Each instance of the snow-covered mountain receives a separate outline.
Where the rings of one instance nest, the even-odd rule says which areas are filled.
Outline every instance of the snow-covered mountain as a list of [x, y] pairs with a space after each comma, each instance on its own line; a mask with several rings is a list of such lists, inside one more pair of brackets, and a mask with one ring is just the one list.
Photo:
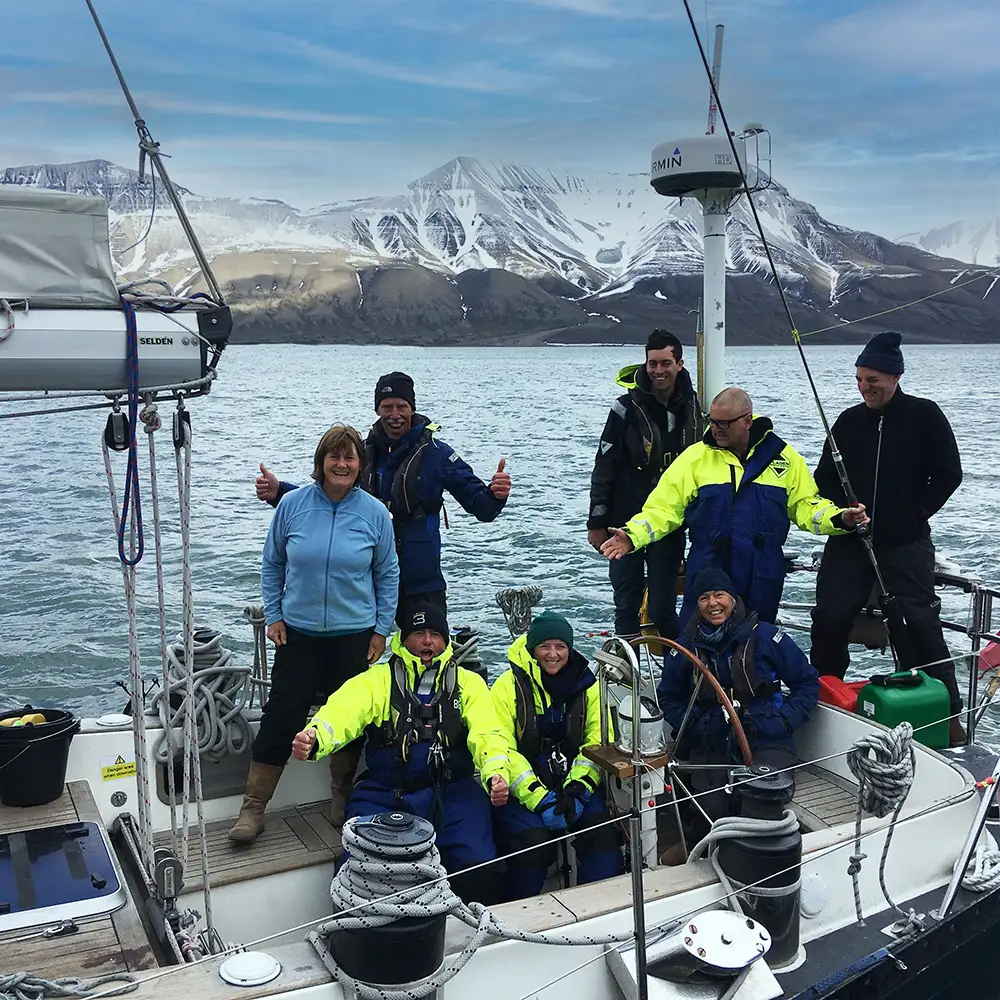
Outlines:
[[1000, 215], [993, 219], [961, 220], [920, 233], [912, 233], [902, 236], [898, 242], [918, 247], [933, 254], [980, 266], [995, 267], [1000, 265]]
[[[448, 332], [461, 327], [536, 335], [567, 334], [584, 339], [634, 339], [653, 322], [692, 325], [688, 313], [698, 300], [702, 259], [700, 206], [692, 199], [681, 202], [656, 196], [644, 175], [540, 170], [529, 166], [459, 157], [410, 183], [405, 193], [392, 197], [330, 202], [307, 211], [267, 199], [208, 198], [180, 189], [192, 222], [234, 302], [243, 306], [249, 324], [271, 329], [282, 324], [318, 331], [325, 325], [374, 330], [376, 303], [402, 330], [414, 327], [412, 309], [418, 307], [421, 328]], [[946, 286], [963, 269], [932, 254], [926, 245], [904, 245], [833, 224], [776, 182], [756, 200], [781, 277], [808, 320], [807, 329], [878, 311], [870, 304], [894, 304]], [[193, 271], [193, 257], [163, 191], [157, 190], [154, 226], [143, 241], [153, 206], [151, 181], [140, 184], [137, 173], [104, 161], [6, 168], [0, 181], [105, 195], [110, 205], [114, 245], [123, 277], [161, 274], [178, 283]], [[760, 240], [744, 199], [735, 206], [728, 231], [732, 274], [758, 278], [748, 284], [730, 282], [730, 325], [736, 337], [781, 339], [773, 321], [774, 293]]]

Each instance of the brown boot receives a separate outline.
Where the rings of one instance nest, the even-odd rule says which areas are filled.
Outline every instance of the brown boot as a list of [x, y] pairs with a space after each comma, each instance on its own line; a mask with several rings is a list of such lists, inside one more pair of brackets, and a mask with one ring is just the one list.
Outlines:
[[329, 760], [331, 795], [330, 813], [329, 813], [331, 825], [341, 830], [345, 821], [347, 800], [353, 788], [353, 784], [364, 745], [362, 740], [356, 740], [337, 752], [330, 755]]
[[227, 834], [231, 842], [246, 844], [252, 843], [264, 829], [264, 814], [266, 806], [273, 795], [284, 768], [285, 767], [252, 762], [249, 771], [242, 806], [236, 822]]
[[952, 718], [950, 721], [950, 727], [949, 746], [953, 748], [965, 746], [967, 739], [967, 733], [959, 718]]
[[686, 863], [687, 857], [682, 843], [676, 842], [665, 850], [660, 856], [659, 860], [660, 866], [678, 866]]

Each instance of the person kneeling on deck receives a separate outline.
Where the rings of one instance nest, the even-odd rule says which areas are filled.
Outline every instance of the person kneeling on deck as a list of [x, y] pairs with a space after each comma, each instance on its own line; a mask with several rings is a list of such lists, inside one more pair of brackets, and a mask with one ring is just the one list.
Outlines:
[[[433, 821], [442, 862], [449, 874], [496, 858], [491, 826], [490, 802], [498, 806], [507, 801], [509, 764], [506, 741], [498, 725], [489, 691], [481, 677], [454, 663], [448, 623], [442, 610], [429, 602], [411, 608], [400, 632], [392, 637], [390, 661], [377, 664], [347, 682], [332, 695], [293, 742], [293, 756], [300, 760], [324, 758], [364, 734], [367, 769], [357, 780], [347, 804], [347, 819], [400, 810]], [[489, 865], [451, 880], [453, 890], [467, 901], [495, 903], [499, 894], [496, 866]], [[489, 798], [473, 778], [477, 767]]]
[[492, 695], [498, 721], [508, 739], [512, 778], [509, 801], [494, 813], [494, 827], [501, 852], [505, 855], [531, 847], [539, 848], [507, 860], [507, 899], [512, 900], [540, 894], [548, 870], [557, 853], [551, 838], [574, 832], [578, 885], [620, 875], [623, 863], [614, 826], [598, 826], [611, 818], [599, 786], [600, 774], [597, 767], [581, 754], [581, 747], [601, 742], [599, 688], [584, 656], [573, 648], [573, 631], [567, 619], [548, 611], [535, 618], [527, 634], [518, 638], [507, 650], [511, 667], [493, 683]]
[[[754, 612], [747, 613], [727, 573], [714, 567], [700, 572], [693, 583], [698, 613], [689, 621], [681, 640], [710, 669], [735, 706], [756, 764], [782, 768], [793, 764], [793, 733], [807, 720], [818, 699], [818, 675], [800, 647], [776, 625], [758, 621]], [[711, 685], [702, 682], [679, 744], [674, 751], [675, 758], [691, 764], [742, 764], [742, 760], [733, 729]], [[694, 690], [697, 671], [683, 654], [674, 651], [665, 661], [657, 691], [659, 705], [676, 739]], [[713, 821], [728, 813], [727, 768], [690, 771], [690, 782], [681, 769], [681, 778]], [[689, 801], [684, 824], [688, 849], [708, 831], [703, 817]], [[668, 848], [660, 862], [677, 865], [685, 860], [681, 843]], [[783, 694], [782, 683], [789, 689]]]

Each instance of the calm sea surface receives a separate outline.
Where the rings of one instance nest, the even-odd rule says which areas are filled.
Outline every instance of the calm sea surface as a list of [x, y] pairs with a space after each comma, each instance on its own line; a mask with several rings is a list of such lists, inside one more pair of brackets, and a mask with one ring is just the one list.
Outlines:
[[[586, 543], [585, 522], [592, 460], [621, 366], [642, 359], [642, 347], [608, 347], [440, 349], [266, 345], [229, 348], [220, 366], [221, 376], [209, 397], [192, 402], [194, 456], [192, 525], [195, 599], [199, 621], [223, 631], [227, 645], [246, 661], [252, 650], [251, 633], [241, 614], [246, 604], [259, 602], [260, 554], [272, 510], [255, 499], [253, 483], [259, 461], [267, 463], [281, 478], [305, 482], [317, 439], [332, 422], [346, 421], [364, 431], [374, 418], [371, 393], [378, 375], [399, 368], [416, 381], [418, 409], [442, 424], [441, 435], [487, 480], [503, 456], [514, 481], [513, 497], [496, 523], [480, 524], [446, 499], [451, 526], [443, 540], [451, 622], [479, 628], [483, 655], [493, 672], [502, 664], [509, 635], [493, 597], [499, 588], [535, 583], [544, 589], [544, 606], [569, 615], [586, 652], [602, 640], [584, 637], [614, 622], [606, 564]], [[0, 421], [4, 487], [0, 492], [0, 706], [56, 705], [91, 714], [119, 709], [125, 697], [114, 685], [127, 676], [127, 631], [121, 578], [101, 454], [104, 412]], [[966, 481], [933, 523], [938, 548], [994, 584], [1000, 581], [996, 541], [1000, 520], [1000, 473], [996, 468], [1000, 347], [908, 347], [905, 390], [937, 399], [951, 420], [962, 452]], [[797, 354], [792, 348], [743, 348], [728, 353], [728, 380], [751, 392], [757, 412], [772, 417], [778, 432], [816, 466], [823, 435]], [[181, 605], [177, 489], [168, 429], [158, 433], [170, 634], [179, 632]], [[830, 418], [858, 400], [853, 381], [854, 347], [813, 347], [807, 353]], [[144, 673], [159, 673], [155, 575], [145, 454], [141, 454], [147, 551], [139, 576]], [[785, 585], [786, 600], [810, 600], [814, 577], [795, 573]], [[944, 594], [946, 616], [964, 623], [970, 613], [966, 596]], [[794, 529], [787, 543], [807, 553], [823, 543]], [[125, 464], [119, 455], [116, 468], [121, 489]]]

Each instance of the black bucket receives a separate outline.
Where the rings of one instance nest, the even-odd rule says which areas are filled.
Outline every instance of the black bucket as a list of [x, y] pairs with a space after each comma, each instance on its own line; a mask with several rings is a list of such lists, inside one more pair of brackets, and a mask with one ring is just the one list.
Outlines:
[[70, 745], [81, 724], [71, 713], [53, 709], [35, 709], [26, 705], [23, 709], [0, 713], [0, 721], [35, 713], [43, 715], [45, 722], [15, 727], [0, 726], [0, 803], [6, 806], [27, 807], [43, 805], [59, 798], [64, 789]]

